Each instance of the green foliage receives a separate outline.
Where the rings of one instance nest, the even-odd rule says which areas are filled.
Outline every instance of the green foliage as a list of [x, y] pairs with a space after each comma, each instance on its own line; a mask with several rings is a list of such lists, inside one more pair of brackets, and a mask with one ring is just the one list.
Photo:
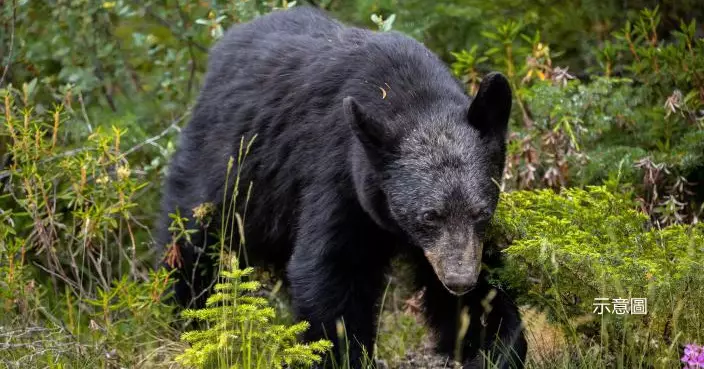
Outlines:
[[386, 32], [390, 31], [392, 28], [393, 23], [395, 20], [395, 14], [391, 14], [388, 18], [384, 19], [384, 18], [376, 14], [372, 14], [371, 19], [378, 27], [379, 31]]
[[[639, 121], [638, 113], [630, 105], [642, 100], [628, 79], [598, 78], [587, 84], [575, 80], [559, 84], [548, 81], [537, 81], [532, 86], [520, 91], [527, 110], [531, 111], [528, 127], [518, 127], [510, 145], [509, 161], [512, 171], [508, 185], [514, 188], [530, 188], [544, 185], [555, 188], [575, 183], [580, 184], [597, 183], [618, 172], [623, 165], [608, 156], [609, 160], [595, 161], [604, 152], [593, 148], [598, 145], [607, 146], [632, 143], [635, 122]], [[638, 157], [626, 158], [626, 171], [633, 172]], [[600, 176], [596, 176], [593, 169], [584, 164], [599, 168]]]
[[[133, 166], [150, 172], [150, 183], [157, 183], [174, 145], [172, 139], [186, 116], [205, 72], [208, 48], [229, 27], [239, 22], [250, 20], [277, 7], [289, 7], [295, 2], [258, 0], [218, 1], [209, 2], [176, 0], [160, 1], [99, 1], [69, 0], [54, 2], [16, 0], [5, 2], [0, 7], [1, 22], [5, 27], [0, 34], [0, 74], [3, 82], [16, 86], [32, 85], [32, 106], [37, 113], [44, 114], [52, 110], [53, 105], [68, 95], [76, 105], [77, 123], [64, 125], [62, 145], [78, 147], [98, 125], [109, 131], [114, 126], [130, 132], [123, 137], [124, 144], [134, 146], [140, 144], [144, 146], [130, 156]], [[156, 193], [151, 191], [146, 195], [153, 197], [142, 202], [156, 211]], [[73, 105], [65, 105], [66, 110], [72, 110]], [[4, 154], [4, 147], [0, 147], [0, 157]]]
[[[326, 0], [319, 3], [345, 19], [362, 25], [373, 26], [368, 19], [369, 14], [377, 13], [385, 17], [392, 13], [397, 15], [395, 28], [423, 42], [447, 61], [453, 61], [451, 53], [455, 50], [469, 49], [477, 45], [483, 50], [498, 46], [493, 40], [486, 38], [484, 33], [494, 31], [508, 20], [519, 26], [524, 33], [532, 35], [538, 32], [545, 35], [544, 42], [562, 51], [564, 63], [572, 70], [587, 70], [598, 68], [605, 60], [593, 51], [603, 46], [611, 33], [620, 29], [630, 17], [637, 16], [643, 8], [660, 5], [662, 21], [658, 23], [657, 30], [666, 34], [678, 27], [681, 20], [701, 19], [704, 14], [698, 0], [671, 0], [665, 1], [639, 0], [626, 2], [615, 0], [572, 0], [546, 1], [503, 0], [493, 1], [469, 0], [447, 0], [439, 2], [430, 2], [419, 0], [365, 0], [343, 1]], [[616, 59], [616, 51], [606, 53]], [[524, 62], [517, 58], [518, 63]]]
[[[11, 350], [3, 350], [0, 359], [38, 365], [43, 362], [68, 363], [79, 358], [90, 366], [97, 363], [115, 362], [131, 365], [144, 360], [144, 347], [159, 350], [155, 336], [167, 339], [175, 334], [169, 324], [173, 309], [162, 300], [170, 284], [168, 272], [150, 270], [146, 245], [142, 243], [146, 232], [139, 219], [142, 215], [136, 204], [146, 184], [130, 168], [130, 163], [122, 150], [121, 139], [124, 132], [117, 128], [107, 133], [97, 128], [79, 150], [66, 150], [61, 146], [63, 125], [71, 121], [70, 113], [60, 104], [50, 114], [38, 114], [28, 104], [31, 87], [25, 84], [22, 92], [9, 88], [0, 91], [4, 103], [0, 132], [6, 141], [11, 161], [2, 173], [4, 193], [0, 201], [0, 271], [0, 295], [4, 297], [0, 325], [18, 332], [64, 332], [69, 336], [57, 341], [38, 340], [36, 345], [14, 342], [15, 337], [9, 337]], [[47, 350], [47, 356], [35, 354]], [[53, 346], [62, 347], [52, 351]], [[16, 101], [25, 106], [18, 107]]]
[[[146, 93], [171, 109], [178, 108], [179, 104], [190, 101], [197, 77], [203, 71], [208, 46], [223, 33], [224, 29], [237, 22], [249, 20], [271, 8], [268, 2], [252, 0], [216, 3], [172, 1], [150, 1], [139, 3], [124, 0], [112, 1], [93, 1], [69, 0], [54, 4], [30, 1], [17, 1], [15, 34], [33, 34], [32, 38], [16, 38], [15, 60], [18, 64], [12, 71], [17, 74], [10, 80], [41, 78], [42, 86], [55, 88], [69, 83], [93, 102], [103, 104], [113, 111], [121, 108], [118, 99]], [[10, 21], [12, 8], [6, 7], [4, 16]]]
[[258, 282], [243, 280], [253, 272], [252, 268], [239, 269], [237, 259], [232, 257], [228, 269], [221, 272], [222, 282], [215, 285], [216, 293], [209, 297], [206, 303], [206, 308], [198, 310], [186, 310], [182, 313], [184, 317], [204, 322], [208, 328], [184, 333], [181, 338], [192, 346], [175, 359], [184, 364], [201, 368], [282, 368], [284, 363], [288, 365], [310, 365], [321, 360], [319, 354], [328, 351], [333, 345], [328, 341], [324, 340], [303, 344], [297, 342], [297, 336], [304, 332], [310, 326], [306, 321], [289, 326], [272, 324], [276, 314], [265, 298], [250, 295], [261, 287]]
[[426, 328], [418, 318], [409, 313], [395, 309], [382, 313], [380, 330], [383, 332], [379, 337], [378, 347], [375, 355], [388, 361], [389, 363], [398, 365], [404, 360], [409, 353], [422, 348], [423, 338], [426, 333]]
[[[702, 81], [704, 57], [704, 39], [696, 37], [697, 20], [683, 21], [664, 38], [659, 26], [663, 18], [657, 8], [642, 10], [631, 19], [626, 19], [622, 28], [611, 35], [606, 34], [601, 48], [589, 51], [598, 58], [604, 76], [593, 76], [587, 81], [576, 80], [566, 69], [555, 65], [555, 60], [562, 60], [544, 40], [539, 30], [532, 33], [524, 20], [508, 18], [483, 31], [482, 36], [491, 42], [487, 45], [476, 44], [467, 50], [451, 54], [457, 59], [452, 65], [453, 72], [466, 82], [470, 92], [476, 92], [482, 69], [498, 69], [510, 77], [516, 98], [509, 148], [509, 158], [504, 178], [506, 188], [525, 189], [548, 187], [555, 189], [566, 186], [598, 185], [615, 178], [631, 183], [653, 220], [662, 224], [697, 222], [701, 214], [701, 203], [704, 193], [694, 187], [696, 182], [704, 178], [704, 151], [700, 140], [704, 125], [704, 90]], [[627, 77], [613, 77], [617, 69]]]
[[607, 46], [613, 48], [617, 55], [621, 55], [627, 71], [641, 78], [642, 82], [654, 90], [653, 92], [662, 95], [670, 94], [675, 89], [679, 89], [693, 92], [687, 94], [683, 101], [677, 101], [678, 106], [684, 103], [695, 104], [692, 108], [700, 107], [702, 98], [701, 93], [704, 86], [704, 61], [701, 56], [704, 49], [704, 39], [696, 36], [697, 28], [697, 22], [695, 18], [688, 22], [680, 20], [679, 28], [671, 33], [674, 42], [663, 43], [657, 30], [661, 20], [661, 15], [657, 7], [650, 9], [643, 9], [638, 17], [633, 22], [628, 20], [620, 31], [614, 33], [615, 39], [613, 44]]
[[476, 94], [480, 81], [481, 83], [480, 73], [478, 69], [479, 65], [489, 60], [488, 56], [482, 56], [478, 55], [478, 49], [477, 45], [475, 45], [468, 50], [463, 50], [451, 53], [456, 60], [451, 66], [453, 73], [460, 78], [468, 87], [470, 94]]
[[[503, 194], [497, 214], [496, 223], [500, 233], [513, 242], [505, 251], [509, 258], [509, 265], [499, 278], [521, 293], [523, 302], [546, 309], [552, 318], [563, 325], [567, 335], [580, 345], [584, 337], [601, 340], [603, 358], [613, 355], [627, 367], [631, 367], [646, 355], [648, 362], [665, 364], [669, 367], [678, 361], [676, 345], [699, 340], [704, 327], [704, 280], [701, 275], [702, 263], [701, 255], [704, 251], [704, 227], [701, 223], [694, 225], [674, 225], [663, 228], [650, 227], [647, 215], [637, 211], [636, 203], [626, 196], [614, 193], [603, 187], [589, 187], [585, 189], [565, 189], [558, 194], [550, 190], [520, 191]], [[594, 298], [647, 298], [648, 315], [604, 315], [597, 321], [594, 312]]]

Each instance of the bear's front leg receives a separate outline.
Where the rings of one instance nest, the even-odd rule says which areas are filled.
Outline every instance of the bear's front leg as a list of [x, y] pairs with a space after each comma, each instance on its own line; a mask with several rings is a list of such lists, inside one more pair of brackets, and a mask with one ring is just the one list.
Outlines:
[[509, 296], [504, 292], [490, 285], [482, 273], [476, 287], [462, 296], [453, 295], [445, 288], [428, 266], [422, 267], [418, 277], [425, 289], [423, 296], [425, 311], [428, 322], [438, 335], [437, 348], [439, 352], [462, 362], [465, 368], [499, 368], [504, 369], [524, 367], [527, 346], [518, 309]]
[[[362, 363], [372, 358], [378, 310], [378, 302], [384, 286], [384, 278], [391, 256], [384, 244], [384, 236], [374, 231], [373, 224], [367, 222], [363, 214], [347, 217], [338, 212], [326, 219], [319, 219], [310, 226], [299, 229], [292, 256], [287, 268], [287, 276], [291, 286], [292, 302], [298, 319], [308, 321], [311, 325], [304, 338], [307, 342], [325, 338], [333, 342], [337, 367], [347, 367], [344, 362], [349, 362], [351, 368], [362, 368]], [[328, 357], [324, 366], [331, 367], [333, 357]]]

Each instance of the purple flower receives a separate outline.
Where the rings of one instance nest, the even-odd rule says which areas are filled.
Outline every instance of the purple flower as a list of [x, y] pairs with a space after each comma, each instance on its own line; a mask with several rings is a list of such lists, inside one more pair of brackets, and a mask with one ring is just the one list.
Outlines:
[[684, 352], [684, 356], [680, 359], [685, 365], [682, 369], [704, 369], [704, 347], [696, 344], [689, 344], [685, 346]]

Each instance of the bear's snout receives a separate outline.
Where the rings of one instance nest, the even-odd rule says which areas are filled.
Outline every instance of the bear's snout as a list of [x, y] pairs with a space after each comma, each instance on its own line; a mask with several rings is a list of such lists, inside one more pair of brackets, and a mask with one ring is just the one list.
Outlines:
[[450, 292], [456, 295], [462, 295], [468, 292], [473, 289], [476, 284], [477, 280], [476, 276], [471, 273], [459, 274], [461, 273], [448, 273], [445, 277], [444, 285]]
[[[433, 247], [424, 250], [425, 255], [438, 278], [445, 288], [451, 293], [457, 295], [461, 295], [467, 293], [477, 284], [481, 270], [481, 260], [483, 245], [476, 233], [470, 232], [469, 236], [466, 234], [461, 237], [443, 237], [439, 243]], [[459, 240], [463, 242], [451, 242]]]

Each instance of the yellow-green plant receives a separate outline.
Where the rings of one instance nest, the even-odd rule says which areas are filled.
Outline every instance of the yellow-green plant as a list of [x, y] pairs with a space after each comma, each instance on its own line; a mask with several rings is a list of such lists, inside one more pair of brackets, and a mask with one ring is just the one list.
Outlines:
[[273, 324], [276, 313], [265, 298], [251, 295], [261, 287], [258, 281], [245, 280], [254, 270], [250, 267], [239, 269], [237, 257], [231, 257], [229, 263], [220, 274], [222, 282], [215, 285], [215, 293], [208, 298], [205, 308], [196, 310], [186, 310], [182, 313], [184, 317], [200, 321], [206, 328], [202, 330], [195, 330], [184, 333], [181, 338], [192, 345], [176, 358], [180, 363], [201, 368], [282, 368], [284, 364], [309, 366], [321, 360], [321, 355], [332, 347], [330, 341], [322, 340], [305, 344], [297, 342], [297, 337], [309, 327], [309, 323], [302, 322], [289, 326]]

